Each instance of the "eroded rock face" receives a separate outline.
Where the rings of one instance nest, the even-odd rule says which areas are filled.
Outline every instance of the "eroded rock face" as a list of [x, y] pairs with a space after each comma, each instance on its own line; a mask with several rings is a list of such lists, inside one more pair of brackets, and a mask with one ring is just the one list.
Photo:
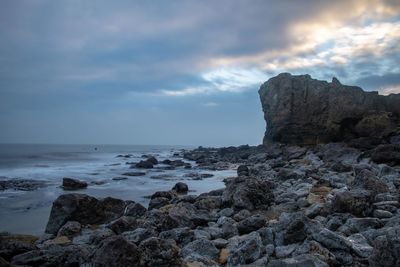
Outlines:
[[296, 144], [313, 144], [347, 140], [360, 137], [386, 137], [399, 130], [400, 106], [400, 94], [394, 94], [387, 96], [380, 95], [376, 92], [365, 92], [360, 87], [343, 85], [335, 78], [330, 82], [313, 79], [308, 75], [301, 75], [295, 76], [288, 73], [283, 73], [272, 78], [262, 85], [259, 91], [267, 127], [264, 139], [264, 144], [273, 141]]

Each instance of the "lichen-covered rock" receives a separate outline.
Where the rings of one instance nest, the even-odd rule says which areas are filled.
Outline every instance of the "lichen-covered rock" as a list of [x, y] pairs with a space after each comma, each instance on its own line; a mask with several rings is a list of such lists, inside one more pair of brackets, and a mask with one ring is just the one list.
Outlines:
[[360, 87], [343, 85], [335, 78], [331, 83], [313, 79], [308, 75], [292, 75], [288, 73], [283, 73], [270, 79], [260, 87], [259, 93], [267, 126], [264, 142], [275, 141], [296, 144], [316, 144], [349, 139], [366, 136], [378, 137], [387, 136], [391, 133], [396, 131], [396, 127], [399, 126], [400, 108], [400, 94], [394, 94], [387, 96], [380, 95], [376, 92], [365, 92]]

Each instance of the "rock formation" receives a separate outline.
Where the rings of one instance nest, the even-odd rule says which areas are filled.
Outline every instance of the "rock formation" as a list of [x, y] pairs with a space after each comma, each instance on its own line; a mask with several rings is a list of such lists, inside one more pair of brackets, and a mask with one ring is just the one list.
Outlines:
[[310, 144], [327, 143], [333, 141], [344, 141], [361, 137], [374, 137], [381, 138], [388, 137], [400, 129], [400, 94], [392, 94], [388, 96], [380, 95], [376, 92], [365, 92], [360, 87], [343, 85], [334, 77], [331, 83], [314, 79], [307, 75], [292, 75], [288, 73], [283, 73], [270, 79], [261, 86], [259, 93], [267, 126], [264, 142], [275, 141], [283, 143], [300, 144]]

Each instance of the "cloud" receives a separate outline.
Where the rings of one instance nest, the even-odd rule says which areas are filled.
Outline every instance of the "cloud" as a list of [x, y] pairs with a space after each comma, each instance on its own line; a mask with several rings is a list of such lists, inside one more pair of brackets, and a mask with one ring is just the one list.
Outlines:
[[267, 75], [258, 69], [230, 68], [221, 68], [219, 69], [215, 69], [201, 74], [200, 76], [204, 85], [197, 87], [190, 87], [182, 89], [174, 90], [161, 90], [161, 94], [162, 93], [168, 96], [186, 96], [200, 94], [211, 94], [221, 92], [230, 92], [236, 93], [251, 89], [253, 87], [259, 87], [266, 78], [267, 80]]
[[397, 86], [391, 86], [385, 87], [380, 90], [380, 94], [384, 95], [395, 94], [399, 94], [400, 92], [400, 85], [395, 85]]
[[[79, 139], [79, 126], [85, 125], [90, 140], [90, 126], [100, 125], [102, 116], [110, 120], [114, 116], [130, 118], [113, 127], [129, 133], [124, 137], [127, 143], [134, 139], [139, 143], [151, 142], [145, 134], [135, 136], [135, 131], [129, 123], [131, 117], [134, 125], [147, 126], [155, 132], [166, 131], [155, 125], [148, 126], [153, 120], [164, 126], [169, 119], [165, 114], [174, 114], [174, 126], [190, 124], [192, 117], [196, 118], [198, 132], [211, 124], [235, 140], [243, 140], [245, 134], [239, 135], [234, 116], [250, 127], [247, 133], [263, 132], [261, 109], [258, 105], [257, 90], [261, 83], [280, 72], [308, 73], [320, 79], [329, 79], [335, 75], [344, 83], [359, 85], [369, 90], [381, 89], [382, 93], [395, 91], [400, 82], [400, 46], [400, 2], [395, 0], [351, 0], [325, 1], [305, 0], [300, 2], [259, 0], [222, 0], [218, 1], [172, 0], [167, 2], [137, 1], [124, 0], [113, 3], [103, 0], [95, 2], [76, 0], [57, 3], [47, 0], [32, 1], [4, 1], [0, 3], [0, 125], [9, 126], [7, 132], [0, 133], [0, 140], [11, 140], [18, 130], [20, 139], [46, 138], [46, 132], [38, 133], [34, 122], [40, 121], [43, 128], [51, 128], [59, 120], [68, 119], [68, 114], [85, 114], [85, 120], [74, 126], [73, 119], [69, 119], [72, 139]], [[183, 138], [175, 132], [164, 140], [177, 144]], [[150, 107], [159, 112], [146, 121]], [[204, 141], [203, 137], [192, 132], [193, 139]], [[122, 108], [129, 111], [121, 113], [115, 111]], [[212, 108], [214, 103], [225, 108]], [[24, 127], [25, 120], [33, 123]], [[255, 118], [248, 125], [248, 117]], [[43, 120], [43, 111], [47, 114]], [[235, 130], [223, 130], [230, 127]]]

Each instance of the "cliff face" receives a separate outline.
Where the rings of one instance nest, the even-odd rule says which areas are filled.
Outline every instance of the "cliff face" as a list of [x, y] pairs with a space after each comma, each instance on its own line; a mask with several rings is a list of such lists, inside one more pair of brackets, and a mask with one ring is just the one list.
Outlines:
[[387, 96], [380, 95], [376, 92], [365, 92], [360, 87], [343, 85], [335, 78], [330, 82], [313, 79], [308, 75], [294, 75], [283, 73], [270, 79], [261, 86], [259, 93], [267, 125], [267, 129], [264, 138], [264, 143], [271, 141], [298, 144], [310, 144], [325, 143], [333, 141], [343, 141], [360, 137], [373, 137], [384, 138], [400, 130], [400, 94], [394, 94]]

